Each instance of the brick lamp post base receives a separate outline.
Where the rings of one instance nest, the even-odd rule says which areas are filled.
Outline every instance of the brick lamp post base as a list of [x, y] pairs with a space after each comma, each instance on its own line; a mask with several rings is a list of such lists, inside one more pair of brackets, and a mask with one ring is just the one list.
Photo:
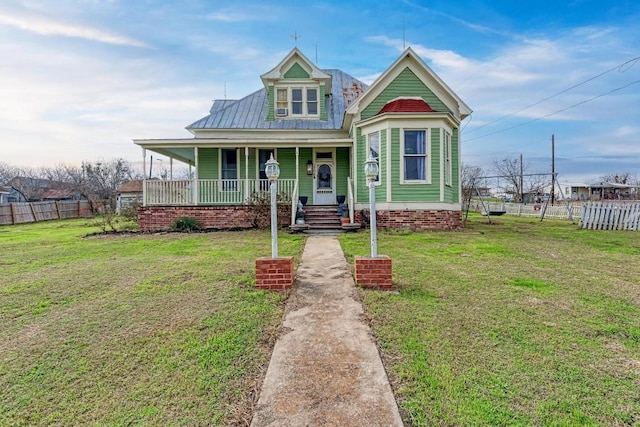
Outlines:
[[388, 256], [380, 255], [376, 258], [361, 256], [355, 256], [355, 283], [365, 288], [379, 289], [388, 291], [393, 290], [392, 277], [392, 261]]
[[291, 289], [294, 279], [294, 257], [288, 257], [276, 258], [264, 257], [256, 259], [256, 288], [267, 290], [286, 290]]

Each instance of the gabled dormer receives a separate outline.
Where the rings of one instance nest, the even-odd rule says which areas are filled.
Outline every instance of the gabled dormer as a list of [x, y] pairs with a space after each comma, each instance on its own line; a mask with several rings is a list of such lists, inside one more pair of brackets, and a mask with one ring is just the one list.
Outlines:
[[266, 121], [281, 120], [302, 119], [327, 120], [325, 96], [331, 93], [331, 75], [322, 71], [295, 47], [275, 68], [260, 76], [268, 93], [268, 110], [266, 116]]

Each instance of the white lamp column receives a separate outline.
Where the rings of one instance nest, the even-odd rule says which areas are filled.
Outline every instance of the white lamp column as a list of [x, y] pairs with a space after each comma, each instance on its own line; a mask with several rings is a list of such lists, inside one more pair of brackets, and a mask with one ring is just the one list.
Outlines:
[[271, 211], [271, 228], [272, 258], [278, 258], [277, 230], [277, 205], [276, 194], [277, 182], [280, 172], [279, 163], [274, 158], [271, 152], [271, 157], [265, 164], [265, 172], [270, 183]]
[[369, 188], [370, 210], [370, 224], [371, 246], [371, 257], [376, 259], [377, 255], [376, 216], [375, 191], [375, 182], [379, 172], [379, 168], [377, 160], [370, 155], [365, 163], [364, 170], [367, 180]]

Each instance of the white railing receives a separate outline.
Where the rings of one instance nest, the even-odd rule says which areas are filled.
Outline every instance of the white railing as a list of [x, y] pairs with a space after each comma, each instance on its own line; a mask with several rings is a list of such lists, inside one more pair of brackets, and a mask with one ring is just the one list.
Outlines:
[[[192, 205], [234, 205], [246, 203], [248, 198], [254, 194], [269, 195], [269, 180], [200, 179], [200, 180], [145, 180], [143, 190], [144, 205], [175, 205], [179, 206]], [[283, 179], [277, 181], [277, 192], [279, 196], [279, 201], [289, 203], [296, 185], [296, 179]]]
[[347, 203], [348, 203], [349, 212], [350, 224], [354, 224], [354, 198], [353, 181], [350, 176], [347, 178], [348, 188], [348, 199]]

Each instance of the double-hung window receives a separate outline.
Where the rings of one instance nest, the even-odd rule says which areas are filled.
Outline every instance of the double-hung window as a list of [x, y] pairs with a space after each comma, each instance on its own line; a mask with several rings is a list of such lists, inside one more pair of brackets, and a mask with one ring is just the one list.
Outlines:
[[[367, 156], [370, 156], [378, 162], [379, 172], [380, 170], [380, 136], [379, 132], [375, 132], [367, 135], [368, 141], [368, 151]], [[380, 183], [380, 176], [379, 173], [376, 177], [376, 183]]]
[[225, 191], [237, 191], [237, 185], [238, 171], [237, 152], [235, 149], [221, 149], [222, 163], [221, 167], [222, 185], [222, 189]]
[[445, 185], [452, 186], [452, 175], [451, 152], [451, 137], [450, 133], [443, 129], [443, 136], [444, 164], [445, 181]]
[[427, 181], [427, 130], [404, 130], [403, 165], [403, 179], [405, 182], [412, 181]]

